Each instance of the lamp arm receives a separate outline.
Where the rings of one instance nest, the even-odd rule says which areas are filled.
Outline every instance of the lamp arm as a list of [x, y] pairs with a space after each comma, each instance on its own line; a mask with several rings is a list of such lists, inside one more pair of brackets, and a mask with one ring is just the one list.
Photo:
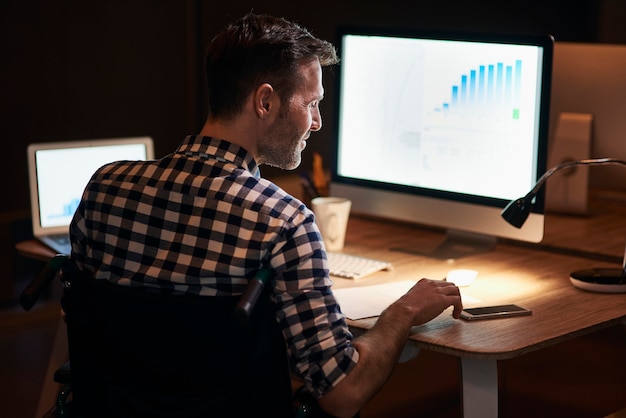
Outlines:
[[[626, 161], [624, 160], [609, 158], [598, 158], [594, 159], [586, 159], [562, 163], [550, 169], [543, 174], [532, 189], [523, 197], [512, 201], [507, 204], [500, 215], [510, 224], [520, 229], [529, 215], [532, 201], [548, 178], [557, 172], [563, 169], [570, 168], [580, 165], [621, 165], [626, 166]], [[613, 284], [621, 285], [626, 284], [626, 248], [621, 270], [607, 274], [602, 273], [605, 269], [596, 269], [577, 272], [572, 273], [572, 277], [577, 276], [581, 276], [580, 280], [592, 282], [598, 280], [599, 275], [604, 275], [603, 279], [607, 279]]]
[[550, 177], [557, 172], [563, 169], [570, 168], [580, 165], [626, 165], [626, 160], [623, 160], [611, 158], [597, 158], [593, 159], [585, 159], [574, 161], [566, 162], [555, 166], [551, 168], [543, 174], [532, 189], [527, 195], [535, 196], [546, 181]]
[[562, 163], [549, 169], [545, 174], [543, 174], [530, 191], [522, 198], [510, 201], [501, 212], [501, 216], [510, 224], [518, 228], [522, 227], [529, 215], [532, 205], [532, 201], [548, 178], [557, 172], [564, 169], [574, 167], [580, 165], [621, 165], [626, 166], [626, 161], [612, 158], [598, 158], [594, 159], [586, 159]]

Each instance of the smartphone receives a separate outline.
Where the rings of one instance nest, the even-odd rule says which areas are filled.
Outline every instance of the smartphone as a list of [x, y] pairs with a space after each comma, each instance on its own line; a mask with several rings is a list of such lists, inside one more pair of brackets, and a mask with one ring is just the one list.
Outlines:
[[509, 304], [505, 305], [491, 306], [484, 307], [466, 308], [461, 313], [461, 318], [468, 320], [490, 319], [495, 318], [500, 318], [514, 316], [530, 315], [532, 311], [514, 304]]

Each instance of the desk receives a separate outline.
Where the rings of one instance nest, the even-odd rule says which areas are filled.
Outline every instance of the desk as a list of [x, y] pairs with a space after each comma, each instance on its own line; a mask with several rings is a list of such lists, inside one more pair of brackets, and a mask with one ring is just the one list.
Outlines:
[[17, 243], [15, 247], [17, 252], [21, 255], [25, 257], [39, 260], [48, 262], [52, 258], [58, 254], [53, 250], [39, 241], [35, 239], [31, 239], [23, 241]]
[[[444, 237], [440, 231], [352, 216], [349, 223], [344, 252], [378, 258], [393, 262], [394, 270], [390, 272], [380, 272], [357, 281], [334, 278], [335, 287], [340, 288], [381, 284], [389, 281], [416, 280], [422, 277], [443, 278], [451, 268], [465, 268], [476, 270], [480, 273], [474, 284], [462, 289], [462, 293], [480, 300], [480, 304], [516, 303], [533, 310], [532, 316], [470, 322], [453, 319], [448, 311], [426, 324], [414, 327], [408, 341], [408, 345], [456, 356], [460, 359], [462, 376], [462, 396], [464, 417], [481, 418], [496, 417], [498, 413], [498, 384], [497, 361], [512, 358], [626, 321], [626, 294], [599, 294], [582, 291], [569, 283], [569, 273], [574, 270], [595, 266], [617, 267], [613, 263], [506, 243], [499, 243], [493, 251], [454, 260], [438, 260], [396, 249], [416, 248], [433, 249]], [[350, 325], [356, 335], [372, 327], [376, 318], [350, 321]], [[615, 249], [606, 249], [613, 254]]]
[[[408, 248], [434, 249], [444, 238], [443, 232], [436, 230], [351, 216], [344, 252], [384, 259], [395, 263], [393, 272], [380, 272], [357, 281], [334, 279], [336, 288], [381, 284], [393, 280], [416, 280], [422, 277], [441, 278], [452, 268], [470, 268], [480, 272], [473, 286], [462, 289], [464, 293], [485, 303], [517, 303], [533, 310], [533, 316], [473, 322], [452, 319], [448, 311], [427, 324], [413, 328], [407, 346], [453, 355], [460, 359], [462, 374], [462, 392], [464, 417], [494, 418], [498, 413], [498, 361], [509, 359], [612, 326], [626, 320], [626, 294], [613, 295], [589, 293], [573, 287], [568, 280], [570, 271], [591, 266], [615, 267], [621, 258], [626, 238], [626, 206], [622, 203], [615, 208], [604, 205], [592, 206], [592, 215], [588, 217], [548, 215], [545, 241], [539, 246], [518, 245], [507, 242], [499, 243], [493, 251], [452, 261], [433, 259], [395, 249]], [[18, 251], [24, 255], [48, 259], [55, 255], [35, 240], [18, 244]], [[363, 333], [375, 323], [375, 318], [349, 322], [355, 334]], [[59, 347], [53, 351], [59, 356], [51, 364], [49, 373], [64, 361], [65, 349]], [[40, 409], [52, 404], [45, 396], [54, 396], [54, 391], [43, 391]], [[64, 327], [60, 327], [57, 342], [63, 343]], [[53, 383], [51, 377], [46, 379], [46, 384]]]

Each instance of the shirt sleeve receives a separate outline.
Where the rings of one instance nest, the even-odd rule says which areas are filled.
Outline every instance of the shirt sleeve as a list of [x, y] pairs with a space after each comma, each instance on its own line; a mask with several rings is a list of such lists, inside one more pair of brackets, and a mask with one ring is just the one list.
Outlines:
[[274, 296], [278, 305], [278, 319], [284, 334], [294, 373], [303, 379], [308, 390], [315, 396], [320, 397], [343, 379], [356, 364], [358, 360], [358, 353], [351, 343], [353, 336], [349, 330], [344, 316], [331, 289], [332, 282], [329, 276], [328, 263], [322, 239], [311, 212], [305, 209], [305, 221], [288, 231], [285, 240], [276, 247], [272, 258], [277, 275]]

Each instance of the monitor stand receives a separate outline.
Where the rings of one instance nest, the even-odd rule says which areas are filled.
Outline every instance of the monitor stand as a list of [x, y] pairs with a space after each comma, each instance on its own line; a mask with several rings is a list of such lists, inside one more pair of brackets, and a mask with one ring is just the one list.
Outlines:
[[[548, 167], [553, 167], [563, 163], [586, 159], [590, 159], [593, 121], [592, 114], [561, 112], [558, 117], [556, 129], [554, 136], [551, 140], [548, 156]], [[563, 171], [561, 175], [552, 177], [550, 182], [546, 183], [545, 204], [546, 211], [561, 213], [567, 213], [583, 215], [588, 213], [588, 188], [589, 178], [588, 167], [575, 167]]]
[[390, 249], [393, 250], [443, 260], [448, 260], [457, 259], [477, 254], [492, 251], [497, 242], [496, 236], [490, 236], [452, 229], [448, 229], [444, 239], [432, 248], [422, 245], [395, 247]]

